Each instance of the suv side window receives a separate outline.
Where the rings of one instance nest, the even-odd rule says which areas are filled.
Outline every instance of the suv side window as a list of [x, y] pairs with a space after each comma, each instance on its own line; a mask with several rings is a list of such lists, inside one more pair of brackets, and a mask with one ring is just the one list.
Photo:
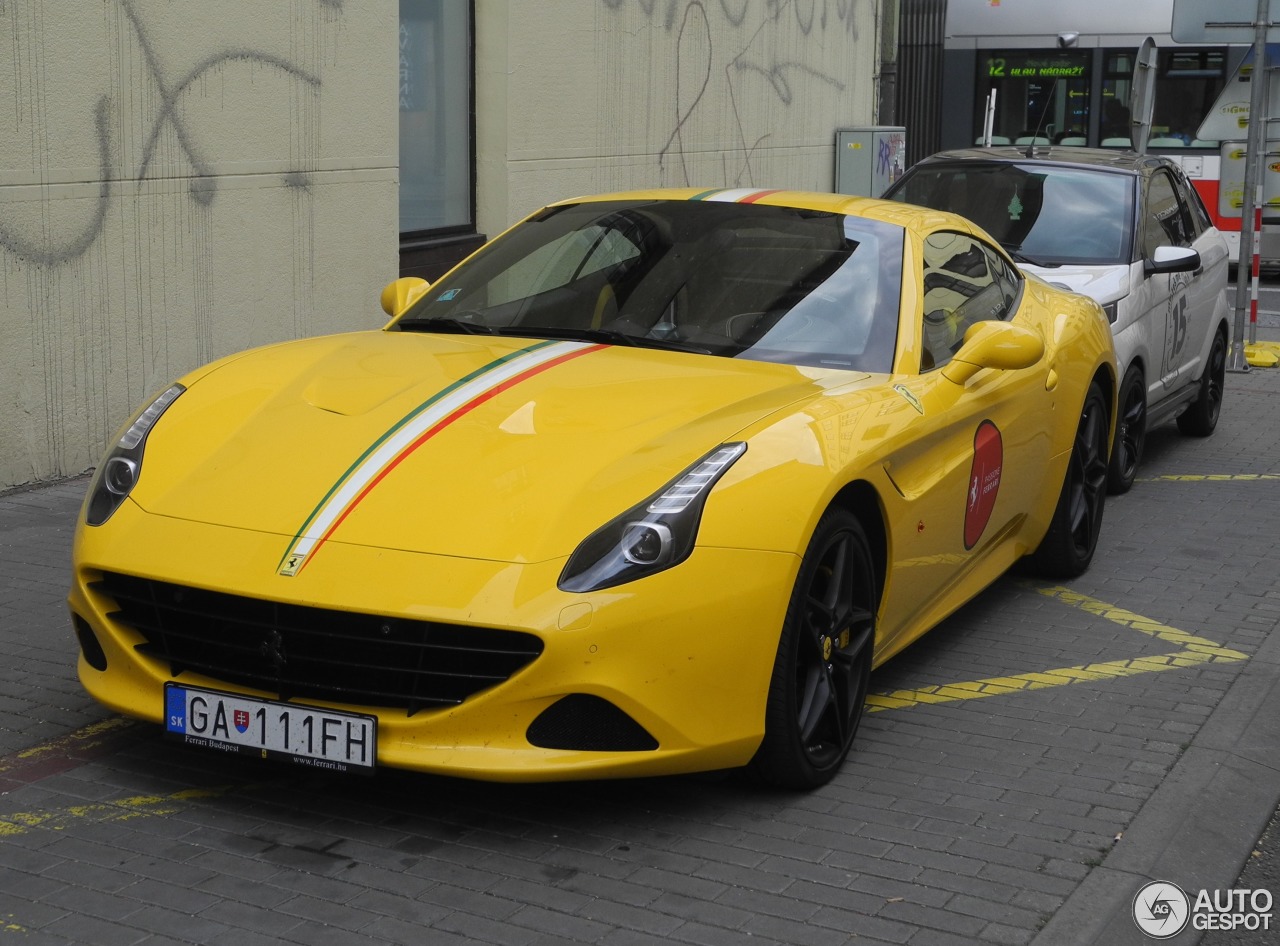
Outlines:
[[1199, 193], [1185, 173], [1179, 175], [1179, 189], [1188, 206], [1192, 227], [1192, 239], [1198, 238], [1214, 225]]
[[946, 364], [963, 343], [965, 331], [976, 322], [995, 319], [1004, 320], [1011, 316], [1022, 281], [1021, 276], [1006, 263], [1000, 254], [974, 237], [949, 231], [940, 231], [929, 235], [924, 244], [923, 300], [924, 306], [922, 370], [929, 370]]
[[1163, 245], [1190, 246], [1194, 238], [1195, 229], [1189, 208], [1179, 192], [1171, 175], [1163, 169], [1153, 174], [1148, 187], [1144, 216], [1144, 254], [1150, 258], [1156, 247]]

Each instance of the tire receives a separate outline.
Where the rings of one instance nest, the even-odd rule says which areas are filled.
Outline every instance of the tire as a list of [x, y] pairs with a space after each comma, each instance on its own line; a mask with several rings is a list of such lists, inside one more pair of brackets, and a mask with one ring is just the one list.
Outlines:
[[1206, 437], [1213, 433], [1219, 418], [1223, 397], [1227, 356], [1226, 334], [1220, 330], [1215, 336], [1208, 360], [1200, 382], [1200, 392], [1197, 398], [1177, 419], [1178, 428], [1184, 435]]
[[1116, 495], [1128, 492], [1132, 486], [1143, 454], [1147, 429], [1147, 409], [1144, 377], [1140, 368], [1132, 365], [1125, 375], [1119, 390], [1119, 405], [1116, 434], [1107, 475], [1107, 487], [1109, 493]]
[[1109, 417], [1101, 387], [1095, 380], [1090, 386], [1084, 402], [1060, 494], [1048, 532], [1028, 561], [1030, 571], [1043, 577], [1059, 579], [1076, 577], [1087, 569], [1093, 557], [1102, 522], [1106, 493], [1108, 463], [1107, 452]]
[[879, 597], [875, 566], [866, 534], [856, 517], [844, 509], [831, 509], [823, 516], [802, 560], [783, 625], [766, 705], [764, 738], [751, 764], [756, 774], [770, 785], [788, 789], [810, 789], [826, 783], [836, 774], [848, 754], [862, 716], [869, 681]]

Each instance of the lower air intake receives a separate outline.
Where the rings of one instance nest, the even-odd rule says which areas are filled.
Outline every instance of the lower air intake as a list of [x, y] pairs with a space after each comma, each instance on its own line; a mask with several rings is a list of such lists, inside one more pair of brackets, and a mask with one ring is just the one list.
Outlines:
[[527, 729], [526, 737], [531, 744], [540, 748], [583, 751], [650, 751], [658, 749], [658, 742], [639, 724], [615, 705], [599, 697], [583, 694], [572, 694], [562, 698], [542, 712]]

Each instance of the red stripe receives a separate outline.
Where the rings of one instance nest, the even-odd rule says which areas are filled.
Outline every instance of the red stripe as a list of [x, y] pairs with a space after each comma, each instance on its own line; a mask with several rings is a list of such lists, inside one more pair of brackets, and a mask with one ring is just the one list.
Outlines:
[[748, 204], [753, 203], [767, 196], [780, 192], [780, 189], [774, 189], [770, 190], [763, 190], [747, 196], [739, 200], [738, 203]]
[[1251, 289], [1250, 324], [1256, 324], [1257, 320], [1260, 267], [1260, 251], [1262, 224], [1262, 209], [1260, 205], [1255, 211], [1254, 238], [1253, 253], [1251, 273]]
[[314, 545], [295, 574], [300, 574], [310, 562], [318, 551], [363, 499], [388, 475], [423, 444], [460, 418], [499, 394], [534, 376], [568, 361], [607, 347], [601, 344], [570, 352], [553, 360], [534, 367], [485, 392], [459, 408], [422, 434], [390, 462], [354, 499]]

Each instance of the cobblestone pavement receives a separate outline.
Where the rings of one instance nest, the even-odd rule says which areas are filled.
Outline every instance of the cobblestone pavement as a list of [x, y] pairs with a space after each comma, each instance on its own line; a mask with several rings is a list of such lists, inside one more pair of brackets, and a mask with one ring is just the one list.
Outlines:
[[[735, 775], [538, 786], [487, 785], [388, 771], [367, 779], [325, 776], [181, 747], [90, 702], [74, 678], [76, 648], [64, 602], [71, 534], [85, 479], [0, 495], [0, 763], [0, 943], [445, 944], [653, 943], [730, 944], [1119, 944], [1144, 942], [1129, 913], [1135, 892], [1150, 878], [1192, 889], [1231, 887], [1280, 799], [1280, 655], [1277, 533], [1280, 529], [1280, 368], [1229, 375], [1221, 424], [1208, 440], [1182, 438], [1172, 424], [1152, 432], [1140, 481], [1129, 495], [1109, 499], [1101, 543], [1092, 570], [1063, 588], [1007, 577], [872, 676], [872, 704], [849, 762], [831, 785], [805, 795], [768, 792]], [[1188, 929], [1172, 942], [1195, 943], [1200, 933]]]

